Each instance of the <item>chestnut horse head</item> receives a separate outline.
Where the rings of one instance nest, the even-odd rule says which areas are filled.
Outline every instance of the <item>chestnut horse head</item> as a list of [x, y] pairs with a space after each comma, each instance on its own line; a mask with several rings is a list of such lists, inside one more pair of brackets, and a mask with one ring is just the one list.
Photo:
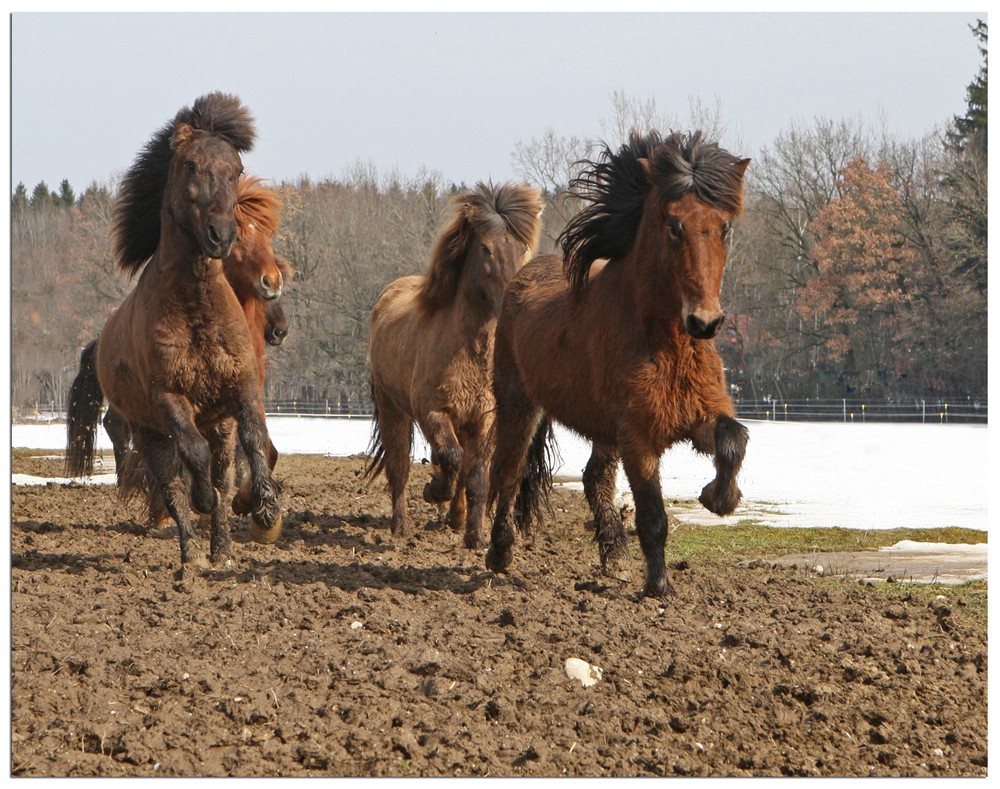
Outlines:
[[654, 131], [642, 137], [634, 132], [616, 154], [606, 147], [598, 162], [585, 162], [587, 168], [572, 182], [578, 196], [591, 203], [567, 225], [559, 240], [564, 252], [564, 270], [578, 296], [586, 288], [591, 265], [600, 258], [608, 259], [610, 265], [619, 265], [627, 259], [634, 260], [645, 298], [656, 300], [658, 310], [677, 316], [680, 328], [697, 340], [715, 337], [725, 317], [719, 300], [732, 223], [742, 210], [743, 176], [750, 159], [738, 159], [715, 144], [704, 141], [699, 131], [686, 136], [676, 132], [664, 138]]
[[[124, 177], [119, 193], [113, 233], [118, 266], [130, 276], [136, 274], [161, 245], [161, 228], [172, 237], [185, 239], [190, 247], [209, 258], [226, 258], [237, 239], [235, 212], [238, 196], [238, 179], [243, 170], [240, 154], [252, 148], [255, 136], [254, 123], [249, 112], [236, 96], [215, 92], [198, 98], [191, 108], [185, 107], [152, 137]], [[169, 255], [165, 262], [172, 263], [175, 258]], [[177, 256], [176, 260], [187, 260], [187, 256]]]
[[421, 302], [426, 310], [433, 311], [453, 303], [459, 297], [472, 308], [484, 308], [494, 315], [498, 314], [505, 287], [512, 276], [534, 253], [538, 244], [541, 228], [539, 219], [542, 209], [539, 189], [520, 184], [505, 184], [498, 186], [479, 182], [474, 192], [453, 197], [450, 204], [450, 219], [437, 237], [421, 294]]
[[235, 217], [239, 233], [238, 240], [223, 261], [224, 272], [241, 304], [246, 305], [248, 300], [270, 301], [279, 297], [290, 268], [286, 262], [279, 263], [273, 250], [272, 237], [277, 231], [280, 221], [280, 202], [276, 194], [264, 185], [262, 179], [244, 176], [239, 179]]

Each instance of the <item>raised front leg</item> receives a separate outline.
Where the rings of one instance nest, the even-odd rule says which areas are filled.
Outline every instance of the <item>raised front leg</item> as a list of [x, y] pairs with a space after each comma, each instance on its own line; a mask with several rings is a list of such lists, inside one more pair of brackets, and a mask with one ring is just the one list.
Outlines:
[[[170, 393], [162, 393], [157, 398], [167, 435], [171, 436], [180, 458], [191, 474], [191, 504], [198, 513], [212, 513], [217, 503], [217, 497], [211, 479], [211, 451], [208, 443], [199, 431], [195, 423], [193, 409], [189, 401], [184, 397]], [[157, 471], [150, 467], [150, 471], [155, 475]], [[170, 515], [176, 519], [172, 511]]]
[[421, 428], [431, 448], [434, 474], [430, 482], [425, 485], [422, 498], [429, 503], [448, 503], [454, 498], [458, 479], [463, 463], [463, 449], [456, 434], [451, 418], [444, 411], [431, 411], [421, 422]]
[[594, 517], [595, 529], [595, 539], [598, 544], [603, 574], [618, 579], [626, 579], [627, 539], [620, 511], [615, 505], [616, 481], [619, 458], [616, 453], [606, 451], [594, 446], [583, 474], [584, 492]]
[[662, 496], [659, 475], [659, 456], [649, 452], [635, 451], [623, 450], [623, 465], [632, 490], [636, 511], [636, 529], [646, 562], [646, 578], [642, 595], [652, 597], [663, 597], [676, 594], [667, 577], [664, 551], [667, 532], [667, 516]]
[[744, 458], [749, 436], [746, 428], [730, 416], [720, 416], [713, 423], [706, 423], [703, 428], [692, 436], [692, 442], [697, 450], [714, 455], [716, 477], [703, 488], [699, 500], [709, 511], [721, 516], [729, 515], [734, 511], [742, 496], [737, 483], [737, 477]]

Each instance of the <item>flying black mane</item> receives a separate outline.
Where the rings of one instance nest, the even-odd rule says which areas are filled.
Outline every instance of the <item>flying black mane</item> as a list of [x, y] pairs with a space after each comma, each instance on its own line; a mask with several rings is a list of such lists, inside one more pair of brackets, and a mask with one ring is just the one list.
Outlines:
[[590, 204], [571, 220], [559, 238], [564, 255], [564, 270], [575, 293], [579, 296], [585, 288], [590, 268], [595, 260], [605, 258], [614, 261], [627, 255], [637, 234], [647, 193], [655, 183], [662, 200], [673, 201], [690, 192], [706, 203], [739, 213], [742, 203], [742, 161], [713, 143], [705, 142], [700, 131], [686, 135], [675, 131], [664, 139], [655, 129], [644, 137], [633, 131], [628, 142], [614, 152], [606, 145], [597, 161], [583, 160], [584, 170], [569, 184], [573, 193]]
[[184, 107], [149, 140], [123, 178], [117, 200], [113, 234], [116, 258], [121, 269], [132, 277], [158, 248], [160, 233], [160, 214], [173, 153], [170, 143], [175, 130], [182, 123], [222, 138], [242, 153], [251, 150], [255, 139], [255, 127], [253, 117], [236, 96], [214, 91], [198, 98], [191, 107]]

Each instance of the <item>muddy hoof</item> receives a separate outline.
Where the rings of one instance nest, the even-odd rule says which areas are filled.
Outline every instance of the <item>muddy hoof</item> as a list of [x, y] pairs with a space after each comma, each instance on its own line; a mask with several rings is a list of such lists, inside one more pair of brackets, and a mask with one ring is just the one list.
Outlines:
[[676, 591], [665, 575], [661, 580], [657, 581], [648, 580], [645, 585], [642, 593], [642, 597], [663, 598], [676, 596]]
[[602, 566], [602, 576], [623, 582], [627, 582], [631, 580], [631, 575], [627, 567], [626, 561], [622, 558], [614, 558], [606, 561]]
[[700, 503], [711, 512], [722, 517], [729, 515], [734, 511], [742, 496], [740, 489], [735, 484], [721, 491], [718, 490], [717, 481], [713, 480], [704, 487], [699, 499]]
[[251, 518], [250, 530], [251, 538], [256, 542], [264, 544], [273, 544], [280, 538], [282, 530], [282, 519], [280, 515], [274, 519], [271, 526], [267, 527], [255, 517]]
[[488, 544], [486, 540], [479, 534], [473, 534], [465, 533], [463, 543], [465, 548], [474, 550], [486, 548]]
[[511, 548], [499, 549], [492, 545], [485, 556], [485, 562], [487, 569], [497, 573], [506, 573], [512, 561], [513, 556]]
[[423, 491], [423, 498], [426, 503], [439, 504], [450, 502], [454, 495], [454, 485], [449, 486], [438, 477], [434, 477], [431, 481], [425, 484]]

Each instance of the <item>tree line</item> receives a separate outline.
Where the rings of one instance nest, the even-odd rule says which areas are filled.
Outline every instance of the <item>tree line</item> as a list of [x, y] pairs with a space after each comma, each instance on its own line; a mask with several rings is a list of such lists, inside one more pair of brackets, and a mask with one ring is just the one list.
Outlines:
[[[902, 140], [861, 119], [816, 119], [809, 125], [792, 124], [755, 155], [747, 176], [744, 214], [735, 231], [722, 295], [728, 318], [717, 342], [735, 395], [752, 399], [865, 398], [890, 401], [917, 398], [985, 399], [987, 388], [987, 26], [982, 22], [973, 29], [982, 55], [982, 68], [967, 88], [967, 112], [920, 140]], [[381, 288], [396, 277], [423, 271], [450, 195], [469, 189], [427, 170], [408, 177], [359, 160], [339, 178], [316, 181], [306, 178], [274, 185], [284, 206], [275, 248], [296, 270], [284, 298], [291, 329], [285, 345], [270, 352], [266, 398], [326, 402], [361, 411], [368, 404], [367, 333], [370, 310]], [[132, 286], [115, 268], [110, 236], [116, 184], [92, 184], [78, 197], [66, 180], [54, 192], [42, 182], [30, 193], [19, 183], [11, 199], [11, 382], [13, 407], [25, 410], [38, 402], [64, 403], [81, 351]], [[582, 159], [595, 156], [599, 141], [551, 132], [516, 145], [511, 162], [519, 178], [542, 187], [546, 202], [541, 252], [557, 251], [556, 238], [580, 206], [567, 188]], [[632, 129], [699, 129], [739, 155], [748, 153], [730, 143], [720, 108], [693, 103], [685, 123], [660, 111], [653, 100], [642, 102], [616, 92], [601, 126], [603, 140], [616, 147]]]

